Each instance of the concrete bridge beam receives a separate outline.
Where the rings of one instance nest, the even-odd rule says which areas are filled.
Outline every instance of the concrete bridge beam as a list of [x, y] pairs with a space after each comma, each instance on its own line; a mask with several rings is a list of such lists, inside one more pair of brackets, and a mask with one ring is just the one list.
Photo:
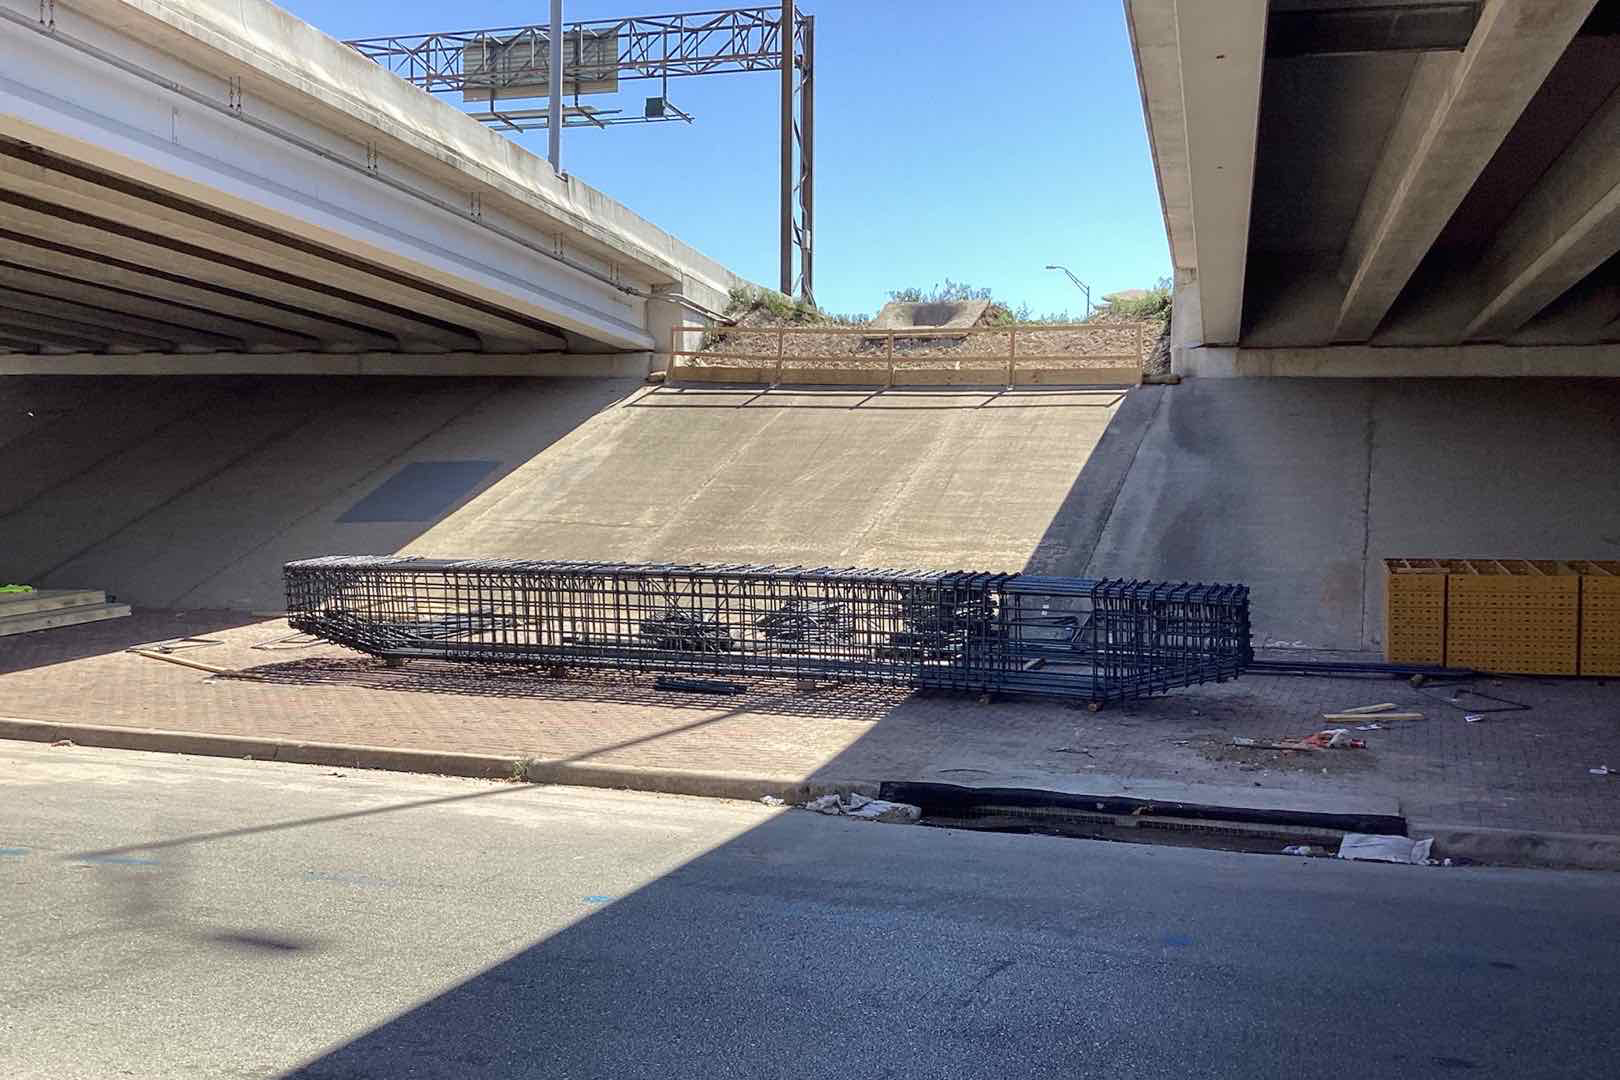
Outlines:
[[1482, 257], [1477, 275], [1481, 303], [1459, 335], [1459, 340], [1497, 340], [1514, 332], [1620, 250], [1620, 121], [1620, 91], [1616, 92], [1515, 211]]
[[92, 216], [0, 191], [0, 227], [53, 241], [190, 280], [205, 282], [382, 334], [396, 340], [404, 350], [446, 350], [477, 348], [479, 343], [471, 333], [436, 324], [400, 309], [264, 268], [260, 268], [112, 220]]
[[1335, 341], [1365, 341], [1374, 333], [1415, 271], [1592, 10], [1597, 0], [1487, 0], [1464, 52], [1422, 55], [1412, 74], [1400, 112], [1350, 232], [1339, 273], [1345, 291], [1332, 336]]
[[219, 313], [40, 271], [0, 261], [0, 286], [83, 309], [112, 313], [110, 317], [128, 316], [145, 319], [181, 331], [217, 338], [223, 348], [248, 350], [277, 348], [317, 350], [320, 343], [316, 338], [276, 330], [265, 324], [234, 319]]
[[13, 309], [31, 311], [88, 325], [141, 335], [150, 341], [168, 342], [176, 349], [243, 351], [246, 347], [246, 340], [173, 323], [155, 320], [98, 306], [59, 299], [52, 296], [8, 287], [5, 283], [4, 267], [0, 267], [0, 305]]
[[400, 347], [394, 338], [352, 325], [318, 317], [212, 285], [195, 283], [156, 271], [135, 262], [129, 262], [9, 230], [0, 223], [0, 255], [7, 264], [56, 276], [196, 307], [234, 319], [260, 324], [267, 329], [260, 339], [284, 338], [287, 332], [315, 340], [327, 351], [386, 350]]
[[[192, 247], [303, 279], [314, 284], [362, 295], [390, 294], [395, 305], [476, 333], [487, 350], [519, 352], [564, 349], [565, 339], [534, 322], [517, 319], [397, 274], [388, 274], [337, 252], [299, 244], [247, 223], [220, 217], [194, 205], [165, 199], [158, 193], [92, 173], [82, 172], [21, 148], [0, 146], [0, 190], [129, 226]], [[464, 348], [465, 339], [445, 343]]]
[[61, 335], [68, 341], [92, 342], [96, 348], [110, 350], [121, 348], [175, 350], [179, 344], [174, 340], [138, 333], [128, 328], [114, 328], [67, 318], [44, 312], [36, 307], [16, 307], [19, 298], [26, 304], [26, 298], [0, 296], [0, 327], [32, 330]]

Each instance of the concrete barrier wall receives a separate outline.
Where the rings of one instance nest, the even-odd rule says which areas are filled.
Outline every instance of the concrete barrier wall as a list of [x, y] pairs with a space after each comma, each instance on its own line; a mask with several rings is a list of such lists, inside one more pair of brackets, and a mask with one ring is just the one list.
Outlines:
[[1616, 558], [1620, 548], [1620, 384], [1611, 380], [1375, 379], [1193, 379], [1161, 390], [1161, 405], [1144, 423], [1140, 446], [1087, 573], [1098, 575], [1247, 582], [1252, 588], [1256, 642], [1333, 649], [1381, 649], [1384, 557]]
[[[19, 377], [0, 381], [0, 578], [36, 583], [87, 582], [143, 606], [277, 611], [281, 604], [280, 565], [290, 559], [322, 554], [407, 552], [440, 556], [539, 557], [1023, 569], [1060, 513], [1122, 396], [1119, 392], [841, 391], [680, 390], [647, 388], [640, 379], [228, 377], [100, 378]], [[416, 485], [403, 512], [389, 502], [403, 478]]]

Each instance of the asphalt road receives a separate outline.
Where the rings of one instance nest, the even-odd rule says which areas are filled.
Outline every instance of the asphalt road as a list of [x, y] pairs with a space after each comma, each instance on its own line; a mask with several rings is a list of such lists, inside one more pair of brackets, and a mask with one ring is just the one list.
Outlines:
[[0, 1077], [586, 1078], [1307, 1077], [1614, 1077], [1620, 1067], [1620, 877], [1597, 874], [1385, 866], [852, 823], [746, 804], [0, 742]]

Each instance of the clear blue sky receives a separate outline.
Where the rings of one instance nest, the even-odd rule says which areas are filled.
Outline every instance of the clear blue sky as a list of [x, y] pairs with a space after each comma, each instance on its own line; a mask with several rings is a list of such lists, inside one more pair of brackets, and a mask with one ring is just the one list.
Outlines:
[[[1120, 0], [1017, 0], [997, 5], [951, 0], [802, 0], [801, 9], [817, 17], [816, 292], [823, 309], [845, 313], [876, 311], [891, 289], [955, 280], [992, 288], [999, 299], [1028, 303], [1038, 312], [1081, 309], [1079, 294], [1062, 275], [1041, 268], [1064, 262], [1093, 287], [1093, 295], [1152, 284], [1170, 271], [1167, 247]], [[777, 276], [778, 83], [774, 72], [673, 80], [670, 99], [696, 116], [695, 124], [667, 123], [564, 132], [564, 168], [754, 281], [774, 287]], [[545, 0], [280, 0], [283, 6], [339, 38], [514, 25], [548, 18]], [[725, 5], [695, 0], [568, 0], [564, 16], [571, 20], [708, 9]], [[615, 104], [633, 110], [656, 83], [630, 83]], [[545, 132], [518, 137], [544, 156]]]

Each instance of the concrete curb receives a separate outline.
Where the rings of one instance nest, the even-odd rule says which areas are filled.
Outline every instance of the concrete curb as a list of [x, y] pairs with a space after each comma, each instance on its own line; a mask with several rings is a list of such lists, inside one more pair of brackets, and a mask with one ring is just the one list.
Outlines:
[[[880, 783], [863, 781], [811, 781], [484, 754], [418, 750], [0, 717], [0, 739], [39, 742], [67, 740], [82, 746], [456, 776], [554, 785], [633, 790], [667, 794], [752, 801], [771, 795], [794, 805], [825, 794], [883, 796]], [[1620, 871], [1620, 836], [1486, 828], [1408, 822], [1407, 835], [1434, 838], [1436, 857], [1460, 858], [1494, 865]]]
[[690, 796], [756, 801], [768, 795], [796, 804], [824, 794], [859, 794], [877, 798], [879, 784], [859, 781], [822, 782], [519, 757], [515, 756], [420, 750], [88, 724], [0, 717], [0, 739], [39, 742], [68, 740], [80, 746], [160, 752], [504, 780], [518, 780], [539, 784], [622, 789]]
[[1580, 834], [1465, 826], [1438, 825], [1409, 822], [1408, 835], [1416, 838], [1433, 837], [1435, 858], [1460, 858], [1489, 865], [1620, 871], [1620, 836], [1601, 834]]

